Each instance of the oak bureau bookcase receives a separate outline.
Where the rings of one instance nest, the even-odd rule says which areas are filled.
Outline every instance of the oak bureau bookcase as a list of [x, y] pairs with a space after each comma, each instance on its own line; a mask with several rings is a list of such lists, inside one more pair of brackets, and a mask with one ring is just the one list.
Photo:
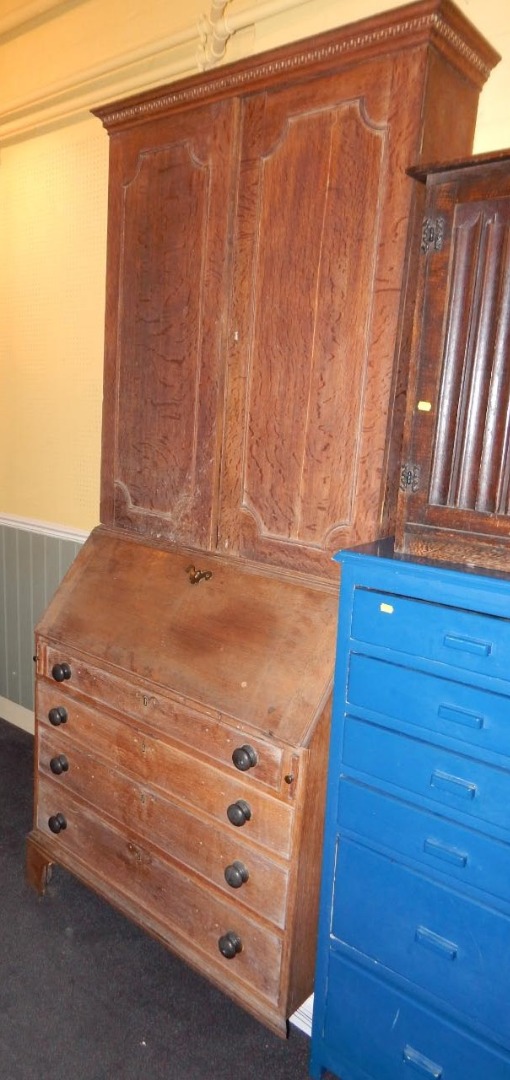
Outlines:
[[471, 151], [479, 92], [498, 56], [452, 3], [426, 0], [96, 110], [110, 137], [110, 170], [101, 518], [37, 627], [35, 824], [28, 841], [28, 879], [43, 892], [52, 863], [65, 867], [162, 941], [272, 1029], [284, 1035], [288, 1018], [312, 991], [338, 584], [331, 553], [344, 545], [378, 538], [393, 528], [407, 366], [398, 331], [403, 291], [416, 277], [405, 256], [408, 223], [418, 212], [419, 188], [405, 175], [408, 164]]

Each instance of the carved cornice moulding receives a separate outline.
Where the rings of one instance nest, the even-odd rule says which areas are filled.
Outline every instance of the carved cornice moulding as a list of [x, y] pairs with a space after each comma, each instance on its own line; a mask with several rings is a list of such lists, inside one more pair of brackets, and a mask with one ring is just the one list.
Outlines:
[[481, 87], [501, 57], [449, 0], [424, 0], [345, 27], [316, 36], [300, 48], [299, 43], [275, 50], [262, 56], [259, 62], [252, 58], [249, 65], [241, 61], [222, 70], [186, 80], [136, 98], [94, 110], [109, 130], [182, 105], [223, 96], [254, 87], [278, 73], [284, 78], [286, 72], [300, 68], [323, 70], [343, 59], [347, 62], [352, 52], [359, 61], [385, 44], [389, 53], [400, 48], [404, 38], [410, 47], [432, 42], [438, 50], [448, 54], [450, 62]]

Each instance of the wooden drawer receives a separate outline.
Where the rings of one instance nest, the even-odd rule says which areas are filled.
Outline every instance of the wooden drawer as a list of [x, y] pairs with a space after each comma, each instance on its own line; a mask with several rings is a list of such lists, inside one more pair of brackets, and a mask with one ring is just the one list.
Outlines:
[[469, 818], [490, 831], [494, 827], [510, 832], [510, 772], [480, 762], [476, 760], [348, 716], [345, 721], [343, 755], [344, 766], [367, 776], [376, 778], [401, 790], [413, 793], [431, 803], [448, 809], [451, 814]]
[[[148, 784], [197, 813], [213, 819], [282, 856], [289, 857], [291, 849], [294, 814], [292, 807], [250, 783], [250, 777], [241, 773], [207, 766], [169, 743], [163, 742], [106, 713], [98, 713], [68, 694], [61, 697], [51, 686], [44, 684], [37, 687], [37, 705], [40, 729], [58, 731], [60, 752], [66, 753], [76, 739], [84, 749], [93, 748], [94, 756], [102, 759], [112, 770], [121, 769], [143, 784]], [[226, 809], [240, 800], [248, 804], [252, 816], [240, 827], [230, 824]], [[66, 704], [67, 721], [54, 729], [47, 717], [51, 705], [64, 700]], [[95, 801], [99, 805], [108, 795], [108, 787], [102, 790], [98, 787]]]
[[379, 591], [358, 587], [354, 590], [351, 629], [351, 637], [355, 640], [394, 650], [398, 652], [444, 663], [451, 667], [509, 680], [508, 656], [510, 649], [510, 620]]
[[[68, 794], [75, 794], [88, 801], [100, 816], [112, 818], [120, 824], [136, 831], [141, 838], [160, 848], [168, 857], [205, 878], [231, 898], [233, 904], [245, 905], [268, 920], [284, 928], [289, 867], [268, 859], [255, 847], [244, 841], [243, 829], [232, 829], [229, 822], [222, 828], [213, 826], [208, 820], [176, 803], [162, 797], [149, 787], [135, 782], [115, 765], [108, 765], [58, 733], [52, 733], [41, 728], [39, 746], [39, 771], [42, 782], [52, 784], [54, 806], [65, 814]], [[57, 768], [63, 750], [68, 768], [55, 776], [50, 766], [51, 760]], [[233, 876], [234, 888], [226, 882], [225, 871], [235, 863], [237, 871]], [[243, 883], [238, 864], [244, 867], [249, 876]]]
[[501, 960], [507, 953], [510, 937], [510, 921], [508, 917], [468, 898], [365, 847], [341, 837], [338, 843], [336, 885], [332, 911], [332, 933], [339, 940], [436, 996], [446, 1007], [450, 1007], [490, 1033], [510, 1049], [510, 976], [508, 965]]
[[[143, 686], [130, 683], [124, 676], [118, 676], [52, 647], [39, 640], [38, 647], [38, 673], [48, 679], [54, 695], [45, 698], [43, 708], [50, 707], [56, 693], [59, 703], [65, 703], [69, 695], [83, 695], [95, 702], [99, 702], [120, 713], [139, 720], [155, 731], [171, 738], [197, 754], [228, 766], [235, 775], [238, 771], [232, 763], [233, 750], [248, 744], [256, 751], [257, 764], [249, 770], [250, 777], [279, 791], [291, 799], [292, 793], [283, 777], [297, 771], [289, 750], [255, 735], [240, 723], [224, 718], [215, 711], [201, 710], [161, 692], [152, 685]], [[64, 662], [68, 663], [71, 671], [70, 678], [57, 683], [52, 677], [53, 666]]]
[[470, 745], [478, 751], [489, 751], [510, 757], [510, 698], [504, 695], [453, 681], [368, 656], [354, 653], [350, 655], [347, 691], [347, 701], [350, 706], [382, 715], [392, 720], [421, 728], [425, 734], [441, 734]]
[[507, 1080], [510, 1075], [510, 1056], [471, 1037], [468, 1032], [379, 980], [366, 971], [338, 956], [330, 954], [328, 986], [324, 1020], [324, 1042], [330, 1045], [323, 1061], [327, 1066], [329, 1057], [347, 1080], [393, 1080], [397, 1077], [416, 1080]]
[[490, 895], [493, 903], [502, 900], [504, 909], [508, 911], [510, 903], [510, 849], [509, 845], [440, 816], [423, 810], [366, 786], [342, 779], [339, 786], [338, 827], [342, 830], [360, 836], [372, 843], [422, 864], [428, 873], [458, 882], [461, 888], [472, 887]]
[[[78, 875], [146, 929], [151, 930], [200, 968], [231, 984], [244, 984], [274, 1002], [278, 999], [282, 953], [282, 935], [247, 916], [239, 907], [199, 884], [157, 853], [151, 845], [146, 845], [132, 832], [125, 830], [123, 834], [67, 794], [65, 815], [67, 826], [54, 837], [48, 826], [48, 819], [55, 811], [55, 789], [51, 782], [40, 780], [37, 825], [44, 835], [46, 845], [54, 849], [56, 861]], [[219, 949], [219, 938], [231, 930], [242, 940], [242, 950], [231, 959], [224, 958]]]

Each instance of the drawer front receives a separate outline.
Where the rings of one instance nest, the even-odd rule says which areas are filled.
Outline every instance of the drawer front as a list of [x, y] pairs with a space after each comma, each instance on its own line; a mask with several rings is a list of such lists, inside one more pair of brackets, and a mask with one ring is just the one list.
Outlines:
[[[69, 740], [77, 741], [86, 749], [93, 749], [94, 756], [101, 758], [112, 768], [118, 768], [132, 775], [136, 780], [157, 788], [162, 794], [181, 801], [195, 811], [209, 816], [286, 858], [290, 855], [294, 814], [291, 806], [251, 784], [251, 778], [234, 770], [220, 770], [197, 760], [174, 746], [148, 735], [112, 716], [95, 712], [80, 701], [67, 694], [65, 701], [67, 720], [57, 728], [63, 753]], [[65, 700], [45, 684], [38, 685], [36, 703], [41, 731], [53, 729], [47, 715], [51, 705]], [[239, 801], [247, 802], [252, 816], [241, 826], [230, 825], [226, 809]]]
[[[144, 927], [156, 932], [182, 955], [195, 961], [202, 970], [209, 971], [229, 984], [242, 984], [274, 1002], [278, 1000], [282, 954], [282, 939], [279, 933], [261, 925], [233, 904], [200, 885], [143, 844], [134, 833], [122, 833], [67, 796], [66, 811], [66, 827], [55, 837], [48, 828], [48, 817], [54, 813], [54, 787], [48, 782], [40, 780], [37, 825], [55, 849], [55, 860], [94, 886], [98, 880], [103, 894]], [[231, 959], [224, 958], [219, 949], [219, 939], [231, 930], [241, 939], [242, 949]]]
[[420, 862], [429, 872], [454, 879], [462, 886], [472, 886], [504, 901], [507, 908], [510, 903], [510, 847], [505, 843], [482, 834], [438, 815], [427, 812], [365, 786], [343, 779], [339, 787], [338, 824], [340, 829], [355, 833], [367, 840]]
[[[108, 765], [82, 750], [70, 740], [44, 730], [40, 734], [39, 757], [39, 770], [42, 781], [52, 787], [54, 809], [66, 814], [66, 802], [69, 794], [75, 794], [88, 801], [100, 816], [106, 815], [124, 826], [135, 830], [140, 837], [159, 847], [172, 859], [199, 874], [229, 896], [234, 904], [245, 905], [282, 928], [285, 924], [288, 867], [270, 860], [255, 848], [243, 842], [243, 829], [232, 829], [228, 822], [225, 828], [216, 827], [178, 804], [161, 797], [154, 790], [136, 783], [116, 767]], [[50, 765], [61, 768], [62, 746], [65, 750], [66, 770], [54, 775]], [[225, 871], [234, 885], [227, 882]]]
[[[38, 673], [49, 679], [48, 688], [51, 700], [56, 693], [59, 702], [64, 704], [69, 695], [78, 694], [99, 702], [120, 713], [141, 721], [152, 729], [182, 744], [185, 749], [193, 749], [197, 753], [229, 767], [235, 775], [238, 771], [232, 761], [232, 752], [247, 744], [255, 750], [257, 761], [249, 770], [249, 776], [291, 797], [283, 777], [296, 769], [288, 751], [243, 729], [242, 724], [227, 723], [215, 712], [199, 711], [154, 690], [131, 684], [122, 677], [116, 676], [75, 658], [64, 656], [62, 652], [39, 641], [38, 646]], [[64, 660], [69, 663], [71, 677], [58, 683], [51, 677], [54, 664], [60, 664]]]
[[351, 706], [383, 715], [396, 721], [422, 728], [425, 733], [439, 733], [466, 743], [478, 750], [484, 750], [510, 756], [510, 697], [452, 681], [370, 657], [352, 653], [349, 662], [347, 701]]
[[387, 593], [358, 588], [354, 592], [351, 631], [352, 639], [391, 649], [399, 652], [442, 662], [450, 666], [508, 680], [509, 672], [507, 659], [510, 648], [510, 620], [480, 614]]
[[510, 1080], [510, 1056], [470, 1037], [466, 1031], [448, 1023], [445, 1018], [428, 1010], [360, 968], [338, 956], [330, 955], [328, 991], [325, 1014], [324, 1042], [333, 1048], [327, 1059], [335, 1058], [332, 1066], [339, 1075], [364, 1080], [445, 1080]]
[[510, 919], [373, 851], [341, 836], [338, 846], [336, 882], [332, 919], [332, 934], [346, 944], [428, 991], [475, 1023], [493, 1032], [510, 1050], [510, 970], [501, 958], [507, 954], [510, 940]]
[[510, 773], [503, 770], [359, 720], [347, 717], [345, 721], [343, 755], [344, 764], [368, 776], [376, 778], [413, 793], [455, 813], [465, 815], [489, 827], [498, 827], [510, 832]]

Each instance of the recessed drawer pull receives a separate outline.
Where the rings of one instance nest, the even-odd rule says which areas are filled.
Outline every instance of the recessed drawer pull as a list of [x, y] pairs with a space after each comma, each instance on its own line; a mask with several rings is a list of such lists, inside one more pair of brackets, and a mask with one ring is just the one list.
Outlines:
[[435, 1080], [440, 1080], [443, 1075], [443, 1067], [435, 1063], [407, 1044], [403, 1051], [403, 1059], [405, 1064], [411, 1066], [415, 1072], [417, 1072], [424, 1076], [431, 1077]]
[[483, 716], [468, 712], [445, 705], [441, 704], [438, 709], [438, 717], [445, 720], [464, 725], [464, 726], [479, 729], [483, 728], [485, 720]]
[[477, 792], [477, 787], [475, 783], [466, 780], [443, 772], [437, 769], [431, 776], [430, 785], [436, 788], [470, 800], [474, 798]]
[[468, 859], [468, 854], [458, 849], [449, 846], [433, 838], [426, 838], [424, 842], [423, 849], [427, 854], [430, 854], [444, 861], [460, 867], [467, 867]]
[[415, 933], [415, 938], [416, 942], [425, 946], [451, 960], [455, 960], [458, 954], [458, 948], [456, 944], [430, 930], [426, 927], [422, 926], [417, 926]]
[[480, 656], [489, 656], [492, 651], [492, 643], [480, 640], [448, 634], [444, 636], [443, 642], [445, 646], [454, 649], [468, 652]]

